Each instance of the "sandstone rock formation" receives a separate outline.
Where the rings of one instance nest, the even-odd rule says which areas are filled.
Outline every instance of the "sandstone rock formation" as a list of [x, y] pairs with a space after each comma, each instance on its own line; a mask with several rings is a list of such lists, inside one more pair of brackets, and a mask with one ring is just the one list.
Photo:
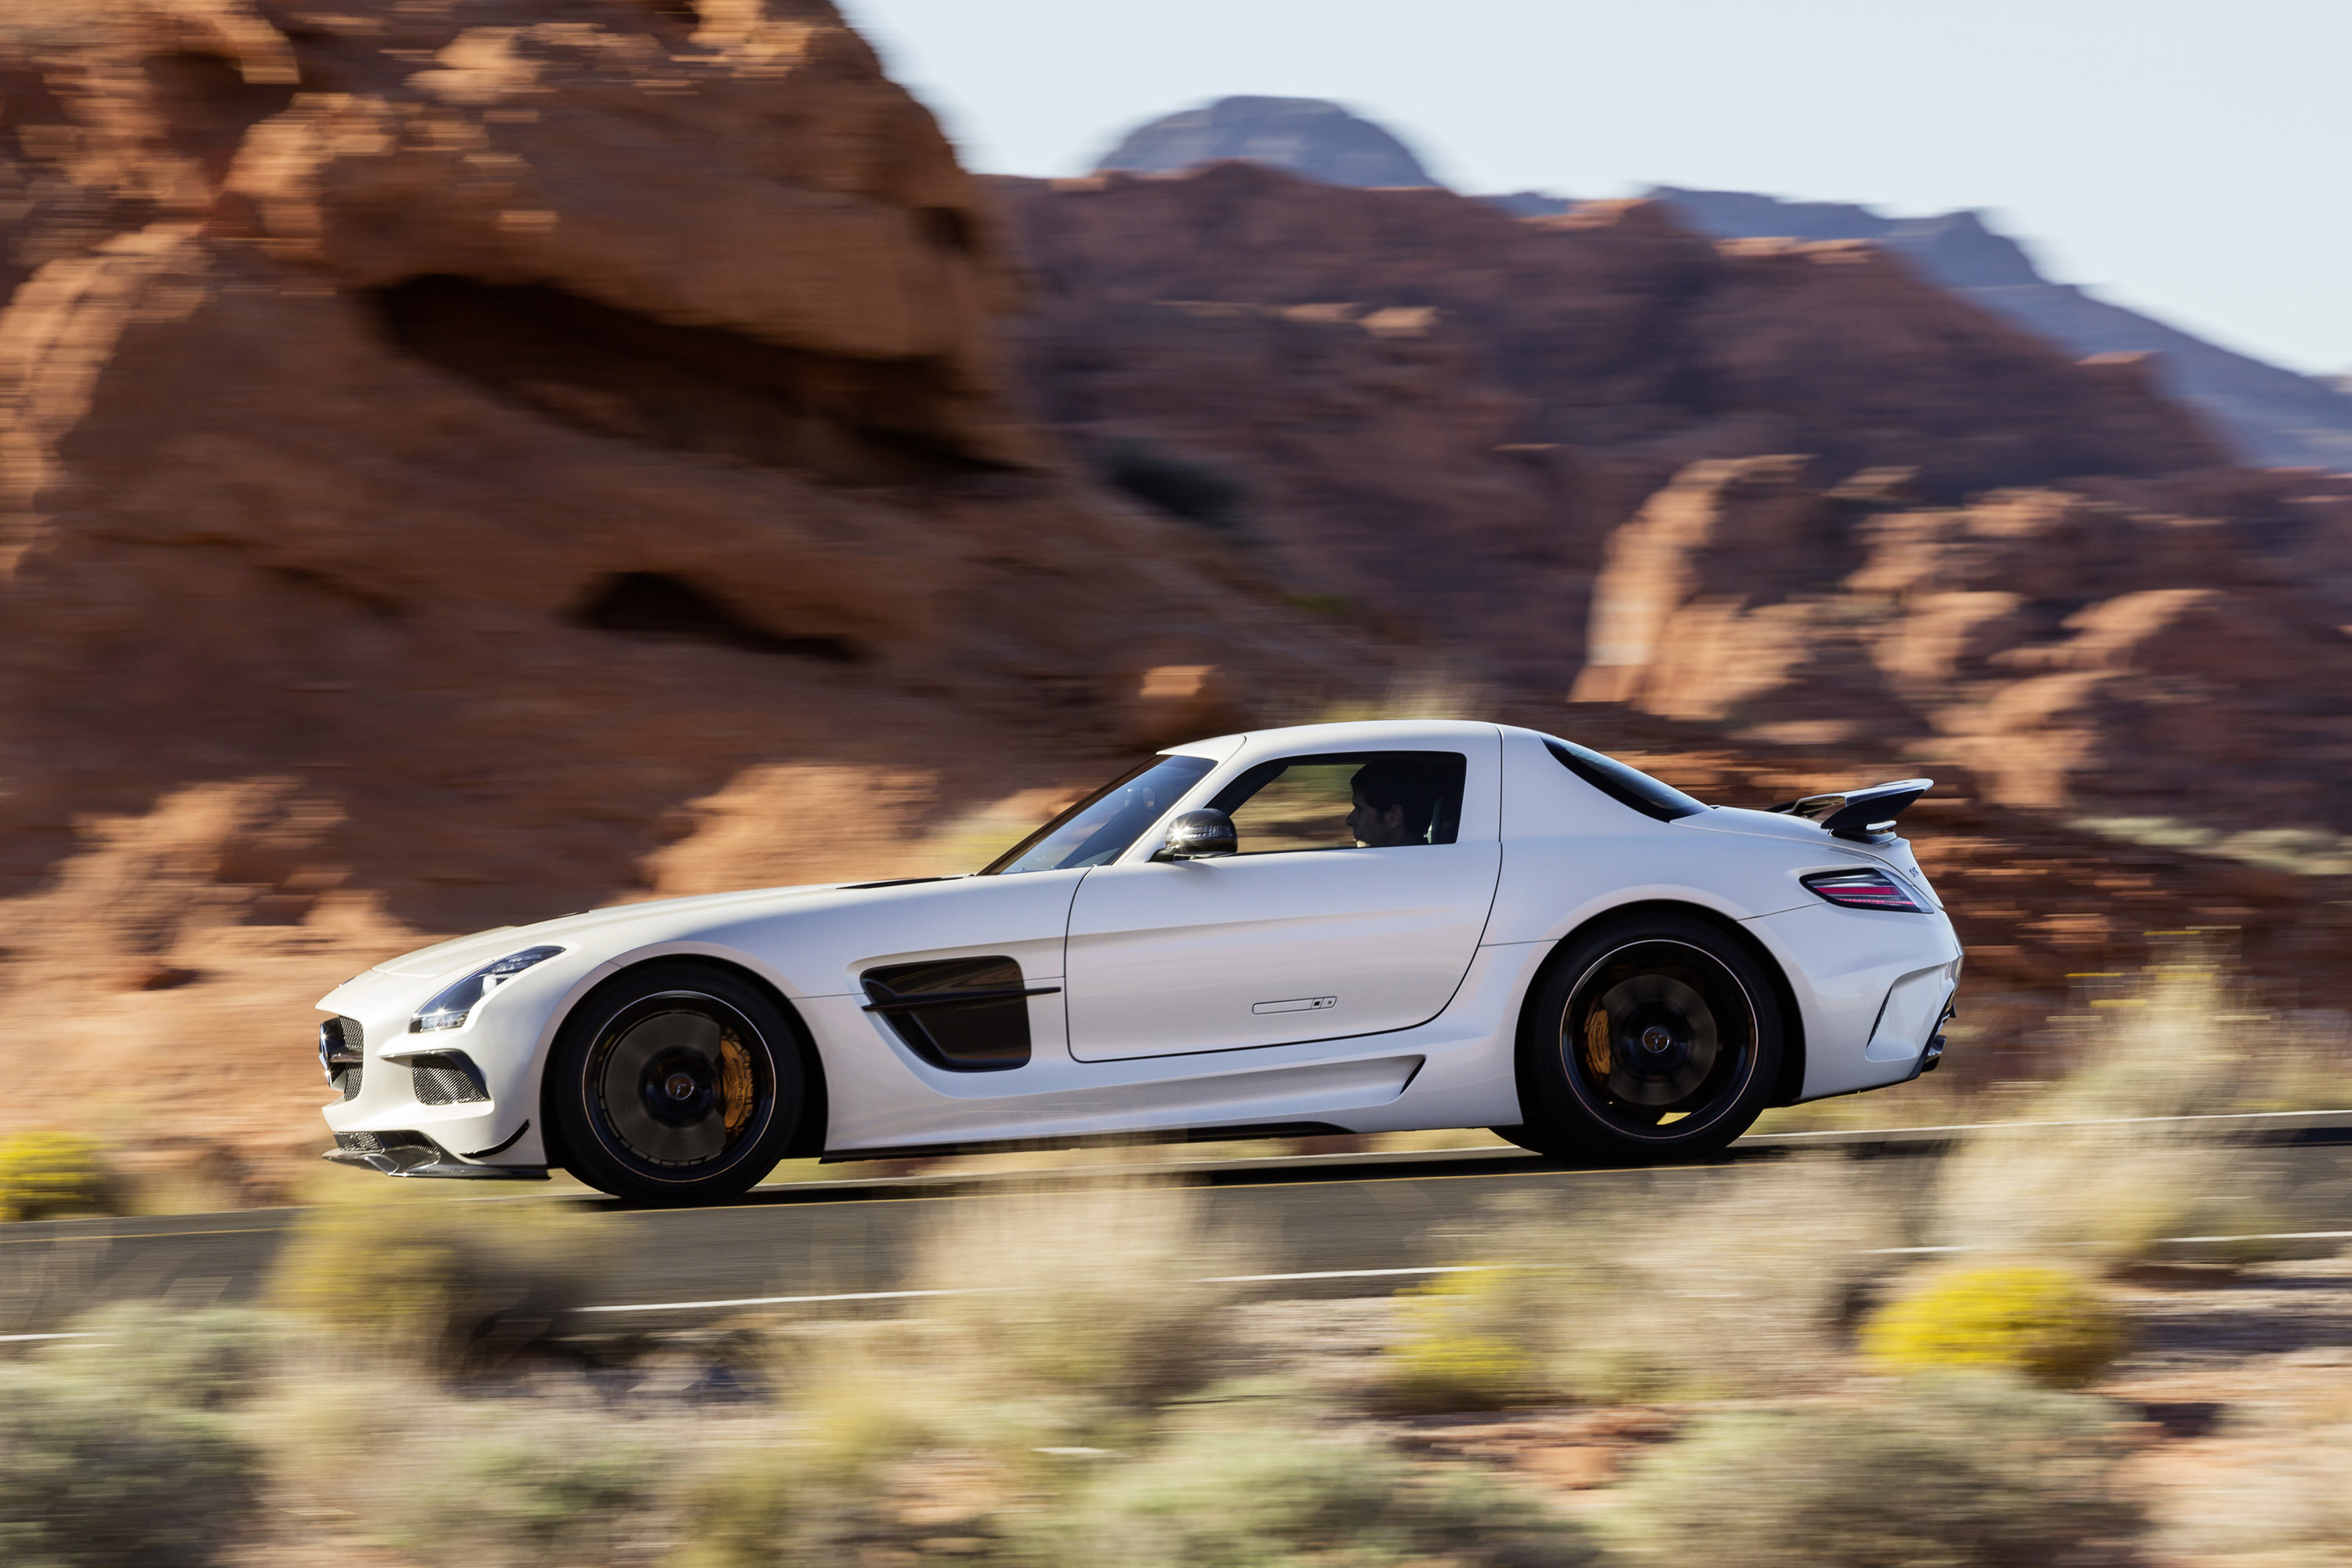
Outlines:
[[1692, 464], [1613, 536], [1595, 589], [1589, 658], [1575, 694], [1767, 737], [1906, 739], [1914, 753], [1963, 763], [1997, 803], [2089, 814], [2201, 820], [2225, 829], [2352, 833], [2352, 479], [2322, 479], [2306, 472], [2227, 470], [2157, 481], [2077, 480], [2063, 487], [1993, 490], [1958, 507], [1920, 506], [1886, 476], [1826, 490], [1805, 482], [1801, 459], [1767, 458]]
[[1909, 466], [1932, 498], [2094, 473], [2154, 474], [2219, 462], [2222, 453], [2192, 416], [2154, 395], [2138, 363], [2079, 365], [1917, 279], [1902, 260], [1869, 245], [1715, 244], [1675, 223], [1656, 203], [1592, 204], [1563, 217], [1523, 223], [1443, 190], [1342, 190], [1237, 163], [1181, 177], [999, 183], [1034, 279], [1034, 309], [1015, 325], [1028, 382], [1046, 418], [1104, 468], [1140, 447], [1222, 478], [1239, 493], [1266, 566], [1310, 603], [1357, 607], [1389, 630], [1454, 648], [1502, 685], [1565, 691], [1581, 660], [1587, 587], [1606, 532], [1689, 461], [1804, 452], [1824, 482], [1872, 467]]
[[[1927, 278], [2074, 356], [2133, 353], [2160, 356], [2155, 372], [2164, 391], [2198, 409], [2248, 462], [2352, 471], [2352, 396], [2346, 388], [2236, 353], [2042, 274], [2022, 247], [1971, 210], [1894, 219], [1857, 204], [1786, 200], [1750, 193], [1656, 186], [1645, 194], [1668, 205], [1679, 221], [1712, 237], [1871, 242], [1903, 255]], [[1221, 158], [1241, 158], [1337, 185], [1437, 184], [1386, 129], [1323, 100], [1230, 99], [1140, 127], [1101, 161], [1096, 172], [1175, 173]], [[1514, 217], [1558, 217], [1582, 205], [1573, 198], [1528, 190], [1475, 198]]]
[[1172, 174], [1220, 160], [1238, 160], [1281, 169], [1325, 184], [1367, 187], [1426, 186], [1437, 184], [1408, 147], [1385, 128], [1322, 100], [1241, 96], [1222, 99], [1203, 107], [1168, 115], [1134, 129], [1097, 163], [1096, 173]]
[[[630, 897], [971, 866], [1137, 748], [1364, 697], [1399, 663], [1548, 728], [1582, 666], [1596, 572], [1622, 698], [1565, 721], [1723, 799], [1843, 783], [1912, 742], [1972, 759], [1931, 859], [2020, 889], [1994, 797], [2072, 802], [2147, 724], [2153, 779], [2220, 692], [2257, 695], [2236, 746], [2314, 745], [2342, 702], [2245, 673], [2323, 641], [2312, 618], [2352, 584], [2352, 552], [2327, 485], [2217, 468], [2213, 442], [2130, 363], [2079, 366], [1936, 290], [1869, 246], [1715, 245], [1639, 203], [1525, 225], [1436, 190], [1341, 190], [1233, 163], [1194, 176], [974, 188], [928, 117], [821, 0], [16, 0], [0, 24], [0, 996], [7, 1010], [0, 1122], [98, 1125], [153, 1159], [208, 1159], [225, 1188], [278, 1189], [320, 1145], [310, 1000], [357, 968], [435, 936]], [[2031, 815], [2051, 852], [1999, 930], [1972, 928], [2024, 996], [2124, 942], [2074, 873], [2114, 850]], [[2204, 860], [2146, 890], [2147, 919], [2248, 923], [2281, 896]], [[2239, 663], [2219, 681], [2193, 655], [2210, 642]]]
[[1943, 781], [1916, 835], [1974, 954], [1969, 1006], [2020, 1047], [2076, 973], [2139, 963], [2151, 930], [2228, 927], [2276, 994], [2311, 1004], [2352, 1000], [2329, 954], [2352, 936], [2345, 762], [2352, 549], [2344, 481], [2231, 468], [2195, 418], [2155, 394], [2145, 361], [2073, 362], [1916, 276], [1906, 259], [1864, 243], [1706, 242], [1654, 204], [1601, 204], [1525, 224], [1437, 191], [1345, 191], [1230, 164], [1181, 177], [1003, 184], [1038, 302], [1015, 326], [1024, 373], [1046, 417], [1106, 474], [1261, 563], [1310, 608], [1417, 643], [1419, 658], [1487, 687], [1517, 720], [1626, 748], [1704, 798], [1751, 805], [1917, 771]]
[[993, 323], [1020, 293], [994, 218], [932, 122], [822, 0], [352, 0], [325, 8], [274, 0], [23, 0], [0, 23], [5, 205], [0, 216], [0, 1075], [62, 1087], [0, 1107], [0, 1123], [108, 1114], [145, 1139], [316, 1147], [310, 1000], [356, 968], [437, 933], [535, 918], [614, 898], [895, 870], [966, 854], [1003, 797], [1085, 781], [1179, 718], [1165, 692], [1238, 666], [1252, 690], [1346, 689], [1341, 637], [1287, 611], [1188, 527], [1088, 488], [1003, 395]]
[[2160, 385], [2206, 416], [2248, 462], [2352, 471], [2352, 395], [2324, 382], [2231, 351], [2156, 320], [2043, 277], [2018, 243], [1987, 226], [1976, 212], [1958, 212], [1915, 218], [1886, 218], [1863, 206], [1842, 203], [1789, 202], [1750, 194], [1660, 187], [1649, 193], [1704, 232], [1725, 238], [1783, 237], [1804, 240], [1869, 240], [1904, 254], [1933, 280], [2074, 354], [2142, 353], [2158, 355]]

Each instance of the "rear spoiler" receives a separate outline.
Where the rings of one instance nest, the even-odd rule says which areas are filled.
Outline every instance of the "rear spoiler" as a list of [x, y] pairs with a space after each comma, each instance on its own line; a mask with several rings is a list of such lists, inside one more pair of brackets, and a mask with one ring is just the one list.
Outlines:
[[1843, 838], [1865, 841], [1893, 826], [1900, 814], [1932, 787], [1933, 779], [1918, 778], [1886, 783], [1843, 793], [1815, 795], [1764, 807], [1769, 813], [1792, 815], [1814, 821], [1829, 832]]

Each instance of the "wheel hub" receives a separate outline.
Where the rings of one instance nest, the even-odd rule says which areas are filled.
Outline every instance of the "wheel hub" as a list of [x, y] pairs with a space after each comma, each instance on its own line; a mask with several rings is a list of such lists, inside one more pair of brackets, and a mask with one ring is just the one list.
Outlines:
[[1755, 1016], [1738, 983], [1711, 953], [1675, 941], [1630, 944], [1594, 967], [1571, 1000], [1561, 1025], [1561, 1055], [1580, 1099], [1606, 1121], [1642, 1133], [1668, 1121], [1704, 1116], [1727, 1094], [1738, 1093], [1745, 1081], [1741, 1066], [1754, 1049]]
[[710, 1115], [716, 1100], [717, 1064], [691, 1046], [660, 1050], [647, 1059], [639, 1075], [638, 1098], [647, 1114], [664, 1126], [681, 1128], [699, 1123]]
[[757, 1027], [724, 1000], [694, 990], [658, 992], [619, 1011], [591, 1047], [585, 1067], [584, 1102], [597, 1141], [625, 1161], [674, 1173], [721, 1169], [772, 1120], [778, 1088]]

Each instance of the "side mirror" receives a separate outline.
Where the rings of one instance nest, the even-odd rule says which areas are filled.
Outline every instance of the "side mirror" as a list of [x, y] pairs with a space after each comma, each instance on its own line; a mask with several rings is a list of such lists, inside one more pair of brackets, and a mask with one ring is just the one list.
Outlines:
[[1153, 858], [1171, 861], [1230, 856], [1237, 852], [1237, 834], [1231, 817], [1224, 812], [1208, 809], [1182, 813], [1171, 821], [1165, 844]]

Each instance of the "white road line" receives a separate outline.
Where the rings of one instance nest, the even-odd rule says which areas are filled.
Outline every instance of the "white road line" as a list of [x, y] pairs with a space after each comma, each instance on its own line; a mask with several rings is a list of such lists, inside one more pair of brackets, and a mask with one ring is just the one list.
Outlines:
[[597, 1306], [579, 1309], [582, 1312], [613, 1312], [708, 1310], [821, 1302], [900, 1300], [1024, 1289], [1022, 1286], [957, 1289], [925, 1289], [809, 1295], [681, 1302], [643, 1303]]
[[[2153, 1245], [2213, 1244], [2249, 1241], [2270, 1241], [2334, 1239], [2352, 1239], [2352, 1229], [2285, 1233], [2254, 1233], [2236, 1235], [2214, 1235], [2153, 1238]], [[1865, 1256], [1906, 1256], [1951, 1254], [1981, 1249], [1968, 1246], [1923, 1246], [1871, 1249]], [[2097, 1243], [2073, 1243], [2072, 1246], [2094, 1246]]]
[[[829, 1302], [917, 1299], [1027, 1290], [1039, 1287], [997, 1287], [805, 1295], [704, 1301], [643, 1303], [580, 1308], [583, 1312], [617, 1312], [707, 1310]], [[1422, 1277], [1490, 1270], [1508, 1265], [1480, 1264], [1272, 1273], [1205, 1278], [1194, 1283], [1281, 1283], [1331, 1279]], [[2249, 1241], [2352, 1239], [2352, 1229], [2157, 1238], [2159, 1244], [2208, 1244]], [[1870, 1256], [1918, 1256], [1958, 1253], [1977, 1249], [1958, 1245], [1871, 1249]], [[35, 1335], [16, 1338], [68, 1337]]]
[[1429, 1275], [1486, 1270], [1501, 1265], [1459, 1265], [1263, 1274], [1210, 1278], [1195, 1282], [1205, 1283], [1281, 1282], [1323, 1279]]
[[[615, 1312], [708, 1310], [809, 1303], [917, 1299], [1027, 1290], [1038, 1287], [993, 1287], [806, 1295], [719, 1300], [605, 1305], [578, 1309], [584, 1312]], [[1202, 1283], [1284, 1282], [1322, 1279], [1433, 1275], [1482, 1270], [1496, 1265], [1413, 1267], [1215, 1277], [1193, 1282]]]
[[1874, 1129], [1836, 1129], [1754, 1134], [1755, 1140], [1841, 1137], [1856, 1139], [1908, 1132], [1949, 1132], [2023, 1128], [2066, 1128], [2213, 1121], [2252, 1121], [2290, 1117], [2352, 1117], [2352, 1109], [2329, 1110], [2295, 1110], [2262, 1112], [2198, 1113], [2185, 1115], [2095, 1118], [2060, 1121], [2031, 1119], [1984, 1123], [1948, 1124]]
[[2337, 1230], [2293, 1233], [2267, 1233], [2242, 1236], [2206, 1236], [2162, 1238], [2167, 1244], [2211, 1243], [2253, 1240], [2352, 1239], [2352, 1230]]
[[28, 1333], [0, 1335], [0, 1343], [90, 1338], [99, 1337], [93, 1332], [50, 1332], [47, 1333]]

